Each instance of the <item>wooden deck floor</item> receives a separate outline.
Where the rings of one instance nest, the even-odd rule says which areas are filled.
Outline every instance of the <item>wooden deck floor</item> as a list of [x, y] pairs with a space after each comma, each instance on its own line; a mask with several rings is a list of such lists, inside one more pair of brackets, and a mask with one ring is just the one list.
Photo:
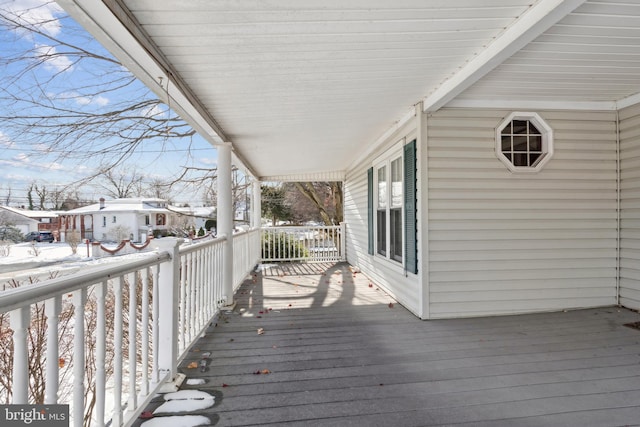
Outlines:
[[[420, 321], [358, 273], [354, 277], [347, 264], [315, 265], [294, 264], [265, 271], [244, 283], [237, 295], [237, 308], [223, 316], [194, 347], [180, 369], [191, 379], [205, 379], [204, 385], [183, 385], [183, 389], [201, 389], [217, 397], [214, 407], [194, 413], [207, 416], [216, 426], [420, 426], [443, 425], [506, 426], [611, 426], [640, 425], [640, 331], [622, 325], [640, 320], [638, 313], [613, 307], [600, 309], [518, 316], [432, 321]], [[187, 367], [189, 363], [200, 360], [203, 352], [211, 352], [205, 373]]]

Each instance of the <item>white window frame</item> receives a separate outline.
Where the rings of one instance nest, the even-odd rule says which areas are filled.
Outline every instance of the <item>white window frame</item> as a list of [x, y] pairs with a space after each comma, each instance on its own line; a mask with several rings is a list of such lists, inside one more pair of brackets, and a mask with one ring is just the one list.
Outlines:
[[[496, 127], [495, 146], [495, 153], [498, 158], [511, 172], [518, 173], [535, 173], [540, 171], [552, 157], [554, 141], [552, 128], [537, 113], [531, 112], [512, 112]], [[513, 120], [527, 121], [534, 125], [540, 133], [542, 141], [541, 146], [542, 155], [530, 166], [517, 166], [503, 153], [502, 140], [503, 131]]]
[[[404, 195], [404, 171], [403, 140], [376, 159], [373, 164], [373, 200], [374, 204], [373, 208], [374, 212], [373, 218], [374, 222], [374, 255], [379, 258], [390, 261], [395, 265], [399, 267], [404, 267], [405, 258], [404, 231], [405, 212]], [[400, 211], [400, 224], [399, 241], [400, 254], [395, 254], [392, 249], [392, 240], [391, 217], [392, 211], [398, 208], [392, 204], [393, 193], [392, 188], [392, 162], [399, 159], [400, 172], [400, 201], [399, 205]], [[386, 168], [386, 194], [385, 221], [385, 252], [381, 253], [379, 246], [379, 206], [379, 171], [382, 167]]]

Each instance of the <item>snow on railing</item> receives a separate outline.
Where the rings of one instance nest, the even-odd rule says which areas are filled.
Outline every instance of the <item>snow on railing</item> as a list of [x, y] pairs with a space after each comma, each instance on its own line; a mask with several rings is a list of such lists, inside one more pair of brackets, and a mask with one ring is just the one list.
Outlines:
[[318, 262], [334, 262], [346, 260], [345, 245], [345, 222], [337, 226], [287, 226], [263, 228], [261, 241], [262, 255], [262, 262], [293, 261]]
[[[154, 240], [155, 251], [135, 259], [0, 292], [0, 336], [10, 341], [13, 336], [12, 371], [7, 372], [6, 389], [0, 388], [0, 400], [16, 404], [41, 403], [49, 404], [65, 403], [70, 405], [71, 426], [131, 425], [160, 387], [178, 377], [177, 367], [189, 348], [214, 319], [224, 301], [221, 266], [226, 238], [222, 237], [213, 240], [181, 245], [182, 239], [166, 238]], [[239, 259], [234, 265], [234, 277], [245, 277], [257, 262], [259, 229], [233, 238], [234, 253]], [[40, 386], [40, 394], [34, 395], [36, 386]], [[34, 333], [43, 335], [35, 341]], [[43, 376], [34, 378], [41, 371]]]

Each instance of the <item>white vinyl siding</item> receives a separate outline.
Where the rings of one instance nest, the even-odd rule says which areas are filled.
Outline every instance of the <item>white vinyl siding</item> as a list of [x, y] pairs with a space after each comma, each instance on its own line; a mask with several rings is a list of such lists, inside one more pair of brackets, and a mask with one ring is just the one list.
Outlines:
[[[420, 302], [421, 284], [414, 274], [406, 274], [401, 264], [395, 261], [383, 259], [380, 255], [368, 255], [367, 200], [367, 171], [372, 165], [375, 159], [379, 157], [397, 143], [400, 139], [406, 137], [404, 141], [409, 142], [414, 136], [415, 123], [411, 122], [400, 129], [384, 144], [369, 156], [347, 172], [344, 184], [344, 218], [347, 225], [347, 233], [346, 244], [347, 260], [350, 264], [359, 268], [373, 281], [394, 297], [404, 306], [418, 316], [421, 312]], [[377, 194], [375, 194], [374, 202], [377, 209]]]
[[620, 303], [628, 308], [640, 309], [640, 105], [635, 105], [620, 112], [620, 134], [621, 194], [621, 219]]
[[538, 174], [521, 175], [509, 172], [495, 156], [495, 128], [511, 111], [444, 109], [428, 119], [428, 212], [419, 213], [423, 223], [428, 223], [429, 249], [429, 312], [431, 318], [441, 318], [518, 313], [610, 305], [616, 303], [616, 113], [554, 112], [538, 112], [555, 132], [555, 155]]

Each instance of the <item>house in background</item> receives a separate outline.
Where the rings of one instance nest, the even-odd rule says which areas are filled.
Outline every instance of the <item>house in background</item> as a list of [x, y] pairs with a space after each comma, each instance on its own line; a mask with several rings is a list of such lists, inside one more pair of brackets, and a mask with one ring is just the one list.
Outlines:
[[59, 228], [59, 221], [57, 213], [49, 211], [34, 211], [20, 208], [16, 208], [5, 206], [0, 206], [0, 217], [2, 217], [2, 222], [10, 224], [17, 228], [25, 235], [31, 232], [40, 231], [58, 232]]
[[[615, 305], [640, 308], [640, 2], [626, 0], [501, 0], [336, 2], [283, 0], [269, 8], [259, 8], [252, 2], [200, 2], [173, 4], [167, 2], [58, 0], [61, 5], [218, 150], [218, 174], [230, 181], [232, 161], [253, 180], [252, 202], [259, 203], [260, 181], [343, 181], [348, 261], [362, 270], [422, 319], [521, 313]], [[219, 203], [217, 215], [220, 232], [229, 235], [232, 209]], [[225, 183], [218, 197], [230, 199], [230, 185]]]
[[171, 206], [169, 210], [179, 215], [180, 226], [182, 230], [195, 230], [196, 234], [201, 228], [206, 232], [212, 231], [215, 232], [215, 226], [207, 228], [207, 223], [211, 224], [212, 221], [215, 225], [216, 215], [216, 207], [183, 207]]
[[153, 198], [124, 198], [109, 200], [101, 198], [99, 203], [67, 211], [60, 215], [62, 242], [68, 232], [75, 231], [79, 232], [82, 239], [101, 241], [119, 241], [123, 239], [129, 239], [135, 242], [145, 242], [148, 235], [160, 236], [167, 235], [172, 228], [179, 225], [181, 215], [171, 210], [167, 201], [163, 199]]

